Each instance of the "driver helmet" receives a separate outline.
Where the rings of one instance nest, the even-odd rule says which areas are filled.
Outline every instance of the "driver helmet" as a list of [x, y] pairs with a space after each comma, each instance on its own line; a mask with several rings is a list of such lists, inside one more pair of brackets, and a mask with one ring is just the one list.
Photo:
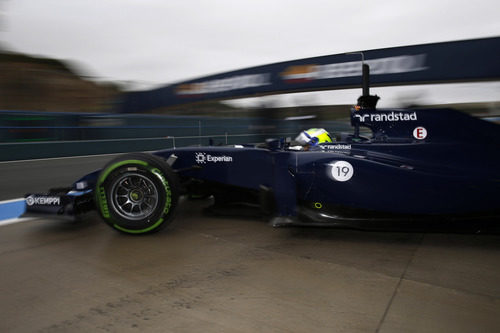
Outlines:
[[302, 145], [306, 145], [315, 146], [319, 144], [325, 143], [332, 142], [332, 140], [329, 134], [325, 129], [321, 128], [313, 128], [303, 131], [297, 136], [295, 140]]

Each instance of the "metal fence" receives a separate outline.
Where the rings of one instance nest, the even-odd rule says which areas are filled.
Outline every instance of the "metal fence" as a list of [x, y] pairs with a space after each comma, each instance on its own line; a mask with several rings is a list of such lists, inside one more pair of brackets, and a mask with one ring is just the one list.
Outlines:
[[[314, 120], [302, 121], [293, 121], [281, 119], [249, 118], [228, 118], [196, 116], [128, 115], [120, 114], [84, 114], [37, 112], [32, 111], [1, 111], [0, 116], [0, 161], [40, 158], [87, 155], [139, 151], [150, 151], [182, 146], [241, 144], [262, 142], [269, 137], [292, 137], [305, 128], [319, 126]], [[349, 124], [334, 122], [322, 122], [321, 126], [333, 131], [349, 131]]]

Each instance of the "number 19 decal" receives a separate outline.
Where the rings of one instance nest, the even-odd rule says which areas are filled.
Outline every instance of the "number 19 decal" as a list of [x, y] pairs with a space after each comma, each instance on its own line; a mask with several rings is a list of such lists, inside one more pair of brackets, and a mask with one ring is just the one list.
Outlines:
[[353, 167], [349, 162], [345, 161], [337, 161], [329, 165], [331, 166], [331, 176], [337, 181], [343, 182], [347, 181], [351, 179], [354, 173], [354, 169]]

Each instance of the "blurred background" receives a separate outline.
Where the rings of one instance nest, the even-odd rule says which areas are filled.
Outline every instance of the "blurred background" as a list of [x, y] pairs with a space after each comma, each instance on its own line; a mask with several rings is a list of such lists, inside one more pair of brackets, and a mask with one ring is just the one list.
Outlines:
[[[352, 1], [227, 1], [198, 1], [182, 2], [115, 0], [102, 1], [76, 0], [69, 2], [50, 0], [0, 0], [0, 160], [7, 160], [151, 150], [187, 145], [225, 144], [259, 142], [269, 137], [293, 136], [305, 128], [323, 127], [333, 132], [350, 131], [349, 111], [360, 93], [360, 89], [316, 91], [266, 96], [258, 95], [235, 99], [220, 99], [175, 105], [135, 108], [133, 113], [124, 113], [124, 106], [136, 93], [152, 91], [181, 82], [244, 68], [310, 57], [364, 50], [457, 40], [500, 36], [500, 22], [497, 17], [500, 7], [497, 1], [382, 1], [376, 4]], [[382, 97], [378, 107], [437, 106], [453, 107], [478, 116], [495, 120], [500, 114], [500, 82], [487, 82], [374, 88], [371, 92]]]

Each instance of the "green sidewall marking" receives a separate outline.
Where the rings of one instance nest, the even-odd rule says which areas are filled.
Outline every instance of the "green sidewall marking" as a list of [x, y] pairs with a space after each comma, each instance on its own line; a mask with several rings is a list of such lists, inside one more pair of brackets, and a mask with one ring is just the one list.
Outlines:
[[170, 211], [171, 205], [171, 201], [172, 195], [170, 187], [168, 182], [163, 175], [159, 169], [153, 168], [155, 169], [151, 169], [151, 172], [157, 176], [162, 182], [163, 183], [166, 194], [166, 200], [164, 208], [164, 214], [166, 214]]
[[163, 215], [168, 213], [170, 210], [172, 202], [172, 193], [168, 182], [165, 178], [160, 170], [151, 166], [146, 162], [139, 160], [125, 160], [116, 163], [106, 169], [102, 175], [98, 178], [97, 186], [99, 206], [103, 215], [106, 219], [110, 219], [109, 209], [105, 193], [105, 189], [101, 186], [112, 171], [124, 165], [131, 164], [142, 165], [160, 179], [164, 187], [166, 194], [165, 204], [162, 217], [152, 225], [144, 229], [137, 230], [124, 228], [115, 223], [114, 222], [113, 227], [123, 232], [135, 234], [145, 233], [155, 229], [164, 222]]
[[99, 206], [103, 216], [106, 218], [110, 218], [109, 209], [107, 202], [106, 197], [105, 189], [102, 187], [98, 187], [98, 196]]
[[129, 229], [124, 228], [116, 224], [113, 225], [113, 227], [121, 231], [128, 233], [136, 234], [145, 233], [154, 229], [159, 226], [163, 222], [163, 218], [160, 218], [155, 224], [147, 228], [139, 230]]
[[111, 217], [109, 213], [109, 208], [106, 197], [105, 189], [101, 186], [104, 182], [111, 172], [117, 168], [126, 164], [137, 164], [147, 166], [146, 162], [139, 160], [125, 160], [117, 163], [107, 168], [104, 172], [99, 178], [97, 182], [97, 187], [96, 185], [98, 204], [101, 212], [104, 218], [108, 219]]
[[127, 164], [137, 164], [145, 166], [149, 166], [146, 162], [139, 160], [126, 160], [124, 161], [118, 162], [107, 169], [106, 168], [105, 172], [99, 177], [97, 185], [100, 186], [105, 180], [111, 172], [117, 168]]

